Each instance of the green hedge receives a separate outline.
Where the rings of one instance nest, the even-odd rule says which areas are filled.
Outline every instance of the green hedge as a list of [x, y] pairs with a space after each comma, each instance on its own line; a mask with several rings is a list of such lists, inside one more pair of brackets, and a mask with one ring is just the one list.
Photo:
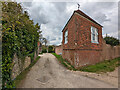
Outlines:
[[26, 76], [28, 72], [29, 72], [31, 68], [40, 58], [40, 56], [38, 56], [26, 69], [18, 75], [14, 81], [13, 81], [15, 84], [16, 89], [17, 87]]
[[17, 54], [17, 55], [24, 63], [24, 58], [29, 55], [31, 56], [32, 60], [34, 55], [30, 53], [34, 53], [37, 49], [37, 43], [39, 39], [39, 33], [40, 35], [41, 31], [39, 31], [40, 27], [37, 22], [37, 24], [34, 24], [32, 19], [31, 21], [30, 19], [27, 12], [22, 10], [24, 9], [22, 7], [20, 4], [21, 3], [11, 2], [2, 2], [2, 50], [3, 48], [2, 55], [2, 79], [3, 77], [2, 85], [3, 89], [6, 88], [10, 88], [14, 87], [14, 85], [11, 79], [11, 76], [13, 64], [12, 62], [13, 56], [16, 52]]
[[31, 58], [31, 64], [33, 62], [34, 58], [34, 52], [30, 54], [29, 53], [29, 57]]

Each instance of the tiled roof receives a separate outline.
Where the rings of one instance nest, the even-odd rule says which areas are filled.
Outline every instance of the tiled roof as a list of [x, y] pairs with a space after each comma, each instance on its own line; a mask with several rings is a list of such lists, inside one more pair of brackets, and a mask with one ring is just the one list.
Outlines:
[[86, 18], [100, 26], [103, 27], [103, 26], [98, 23], [90, 17], [80, 10], [78, 10], [74, 11], [74, 12], [70, 18], [65, 26], [62, 31], [62, 33], [64, 29], [67, 25], [74, 14], [75, 12]]
[[80, 10], [75, 10], [77, 11], [73, 11], [79, 14], [88, 19], [102, 27], [104, 27], [98, 23], [90, 17], [84, 13]]

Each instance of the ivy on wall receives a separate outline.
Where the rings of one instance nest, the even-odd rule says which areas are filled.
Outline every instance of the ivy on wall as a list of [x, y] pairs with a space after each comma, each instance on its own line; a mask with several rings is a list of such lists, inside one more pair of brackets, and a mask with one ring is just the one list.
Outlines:
[[23, 9], [20, 3], [12, 2], [2, 2], [2, 80], [2, 87], [5, 88], [13, 88], [14, 86], [14, 85], [11, 79], [11, 73], [13, 65], [12, 60], [15, 53], [16, 53], [19, 58], [21, 58], [21, 60], [24, 60], [25, 57], [30, 55], [31, 53], [35, 52], [36, 49], [37, 51], [37, 43], [39, 39], [39, 34], [41, 33], [39, 24], [38, 23], [35, 25], [32, 20], [30, 20], [29, 16], [27, 12], [28, 11], [23, 11]]

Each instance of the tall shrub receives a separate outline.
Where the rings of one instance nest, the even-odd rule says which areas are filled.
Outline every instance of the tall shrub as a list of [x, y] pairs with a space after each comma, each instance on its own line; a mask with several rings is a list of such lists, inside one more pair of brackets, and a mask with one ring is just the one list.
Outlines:
[[109, 36], [107, 36], [103, 39], [106, 41], [106, 44], [110, 44], [111, 46], [115, 46], [120, 44], [118, 39], [114, 37], [110, 36], [112, 37]]
[[40, 27], [38, 24], [38, 22], [35, 26], [32, 20], [31, 21], [27, 12], [28, 11], [23, 11], [23, 9], [20, 3], [12, 2], [2, 2], [2, 50], [3, 48], [2, 55], [2, 79], [3, 77], [2, 86], [4, 88], [12, 88], [14, 86], [11, 79], [11, 73], [13, 65], [12, 61], [13, 57], [14, 54], [17, 53], [17, 56], [23, 60], [25, 56], [29, 55], [29, 54], [34, 52], [35, 51], [37, 47], [37, 43], [39, 39], [39, 33], [41, 33], [41, 31], [39, 31]]

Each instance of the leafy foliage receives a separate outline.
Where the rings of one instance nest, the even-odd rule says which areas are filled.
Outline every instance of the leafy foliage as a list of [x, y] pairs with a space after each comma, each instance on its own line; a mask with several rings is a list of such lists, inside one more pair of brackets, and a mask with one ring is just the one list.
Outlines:
[[48, 42], [49, 41], [45, 38], [41, 36], [40, 39], [41, 44], [44, 44], [46, 48]]
[[43, 48], [42, 51], [42, 53], [47, 53], [47, 49], [45, 48]]
[[63, 59], [61, 55], [57, 55], [56, 53], [52, 53], [58, 60], [61, 64], [70, 70], [72, 70], [76, 71], [78, 69], [74, 69], [76, 68], [67, 61], [68, 60]]
[[39, 32], [40, 26], [39, 27], [38, 22], [35, 26], [33, 22], [29, 17], [27, 11], [23, 11], [23, 9], [20, 4], [21, 3], [11, 2], [2, 2], [2, 26], [3, 24], [2, 31], [2, 50], [3, 48], [2, 55], [2, 72], [3, 84], [3, 88], [12, 88], [14, 86], [11, 79], [11, 73], [13, 64], [12, 62], [13, 56], [16, 52], [17, 54], [17, 56], [23, 60], [24, 60], [24, 57], [27, 56], [32, 53], [37, 49], [37, 43], [39, 39], [39, 35], [41, 32], [40, 30]]
[[47, 53], [47, 46], [43, 45], [42, 46], [42, 53]]
[[48, 46], [48, 53], [54, 53], [55, 51], [54, 50], [54, 46]]
[[119, 45], [119, 40], [116, 38], [108, 36], [107, 35], [104, 39], [106, 42], [106, 44], [111, 44], [109, 45], [113, 46]]

